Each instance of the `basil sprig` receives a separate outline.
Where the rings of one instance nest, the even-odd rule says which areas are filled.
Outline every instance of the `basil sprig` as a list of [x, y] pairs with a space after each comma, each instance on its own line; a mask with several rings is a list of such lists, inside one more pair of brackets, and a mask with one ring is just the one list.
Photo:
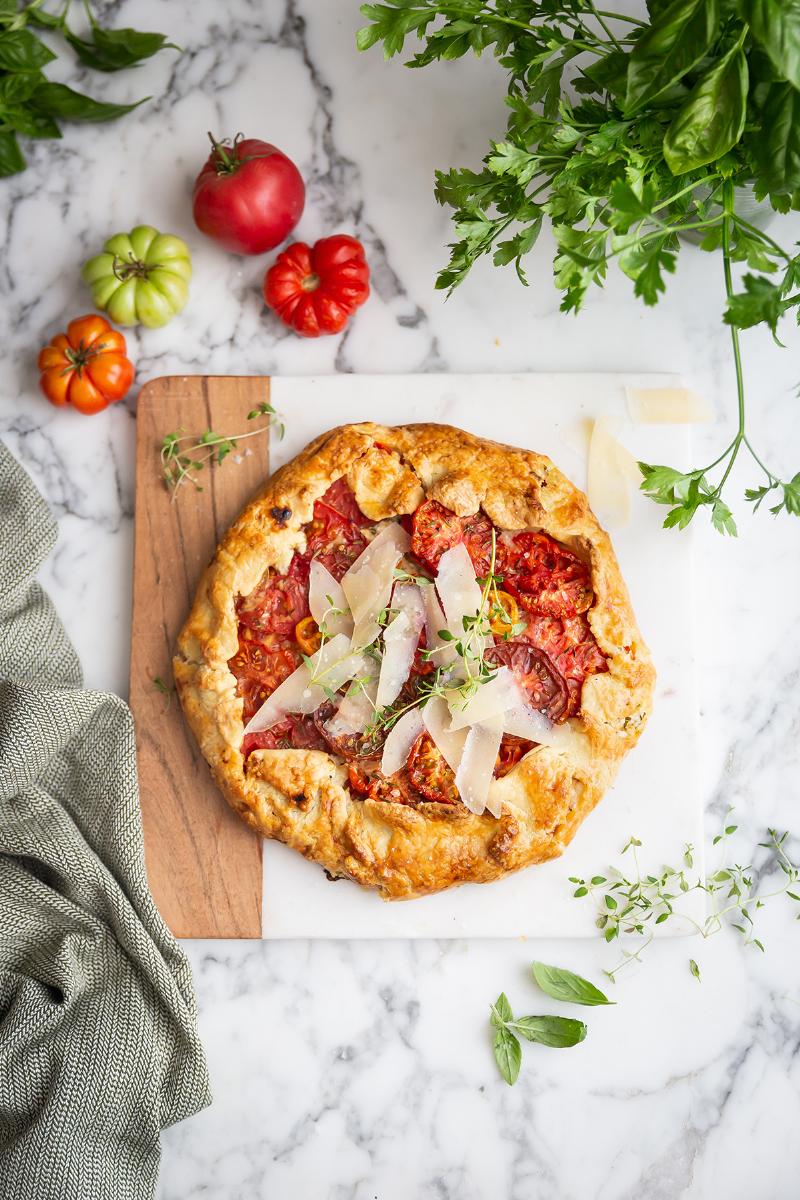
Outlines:
[[[368, 23], [356, 36], [359, 50], [382, 42], [386, 57], [401, 53], [409, 36], [422, 44], [407, 65], [418, 68], [491, 49], [507, 75], [508, 125], [504, 139], [492, 142], [481, 169], [437, 171], [435, 197], [453, 210], [455, 238], [436, 285], [449, 291], [462, 282], [477, 259], [490, 254], [496, 266], [513, 264], [522, 283], [526, 283], [524, 261], [547, 222], [556, 240], [554, 273], [564, 312], [578, 312], [593, 285], [603, 286], [610, 264], [616, 261], [646, 305], [656, 304], [675, 268], [682, 232], [700, 235], [702, 249], [720, 255], [736, 382], [737, 431], [709, 464], [684, 472], [659, 464], [640, 463], [643, 492], [668, 509], [663, 525], [683, 529], [702, 509], [720, 533], [734, 535], [737, 527], [724, 490], [737, 457], [748, 454], [761, 478], [744, 493], [756, 510], [767, 500], [771, 512], [800, 516], [800, 471], [790, 477], [769, 467], [757, 453], [747, 432], [740, 331], [764, 323], [776, 337], [779, 319], [789, 313], [800, 319], [800, 253], [785, 248], [738, 212], [740, 189], [747, 188], [779, 213], [800, 209], [800, 0], [657, 0], [643, 17], [574, 0], [462, 0], [393, 0], [361, 6]], [[731, 267], [740, 262], [749, 268], [741, 286], [735, 286]]]
[[[495, 1059], [502, 1078], [512, 1086], [519, 1076], [522, 1055], [520, 1039], [554, 1048], [565, 1048], [577, 1045], [587, 1037], [587, 1027], [581, 1020], [555, 1015], [535, 1015], [516, 1018], [505, 993], [501, 993], [490, 1009], [490, 1023], [494, 1031], [493, 1048]], [[590, 982], [567, 970], [534, 961], [532, 967], [533, 977], [543, 991], [555, 999], [586, 1005], [613, 1004]]]
[[79, 38], [67, 25], [69, 1], [57, 15], [47, 11], [40, 0], [19, 4], [17, 0], [0, 0], [0, 176], [8, 176], [24, 170], [26, 162], [18, 141], [19, 136], [33, 138], [61, 138], [58, 120], [96, 122], [112, 120], [136, 108], [143, 100], [128, 105], [102, 102], [66, 86], [46, 79], [42, 70], [58, 56], [32, 32], [30, 26], [40, 27], [61, 35], [84, 64], [94, 69], [109, 72], [135, 65], [164, 48], [176, 48], [161, 33], [141, 33], [132, 29], [103, 30], [85, 3], [90, 20], [89, 38]]

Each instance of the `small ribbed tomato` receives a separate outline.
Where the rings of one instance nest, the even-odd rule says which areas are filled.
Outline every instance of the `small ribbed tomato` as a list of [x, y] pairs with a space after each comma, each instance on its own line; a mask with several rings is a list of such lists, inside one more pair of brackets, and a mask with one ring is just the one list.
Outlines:
[[104, 318], [93, 313], [71, 321], [65, 334], [58, 334], [40, 352], [38, 359], [41, 390], [50, 402], [57, 406], [70, 405], [81, 413], [89, 415], [99, 412], [113, 402], [122, 399], [129, 390], [134, 378], [134, 366], [126, 356], [126, 343], [123, 335], [112, 328]]
[[309, 337], [339, 333], [345, 326], [354, 310], [365, 302], [369, 295], [369, 269], [361, 243], [355, 238], [341, 234], [318, 240], [312, 248], [302, 242], [294, 243], [280, 253], [275, 263], [267, 272], [264, 284], [264, 297], [267, 305], [275, 311], [282, 321], [302, 336]]

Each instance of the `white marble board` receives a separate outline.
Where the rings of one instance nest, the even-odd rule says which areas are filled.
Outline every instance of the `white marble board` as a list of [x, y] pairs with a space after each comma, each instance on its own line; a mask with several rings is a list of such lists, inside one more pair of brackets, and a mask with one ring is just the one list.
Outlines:
[[[697, 860], [702, 856], [702, 813], [699, 787], [692, 558], [692, 537], [661, 532], [664, 510], [634, 495], [630, 522], [623, 528], [609, 528], [642, 631], [659, 671], [654, 712], [639, 745], [624, 763], [614, 787], [586, 820], [563, 858], [521, 872], [489, 885], [468, 885], [419, 900], [389, 904], [345, 879], [331, 883], [319, 867], [277, 843], [264, 843], [263, 934], [265, 938], [579, 937], [595, 935], [591, 903], [573, 899], [568, 876], [589, 876], [613, 861], [632, 833], [643, 842], [639, 861], [650, 870], [679, 859], [686, 843], [695, 845]], [[272, 379], [271, 399], [287, 420], [285, 440], [272, 442], [272, 467], [276, 469], [325, 429], [344, 422], [371, 420], [389, 424], [441, 420], [474, 433], [545, 452], [580, 487], [585, 489], [589, 420], [605, 413], [622, 418], [620, 439], [638, 459], [689, 466], [691, 429], [683, 425], [635, 425], [627, 419], [625, 388], [667, 386], [680, 382], [669, 375], [575, 374], [334, 376]], [[702, 910], [702, 898], [694, 894], [685, 910], [696, 918]], [[680, 932], [668, 922], [666, 933]]]

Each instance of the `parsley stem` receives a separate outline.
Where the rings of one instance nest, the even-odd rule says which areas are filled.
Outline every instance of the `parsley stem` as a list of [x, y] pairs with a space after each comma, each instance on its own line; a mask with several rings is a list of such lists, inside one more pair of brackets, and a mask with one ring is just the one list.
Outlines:
[[[715, 494], [719, 495], [733, 467], [745, 434], [745, 396], [738, 327], [732, 323], [730, 328], [736, 376], [738, 411], [738, 431], [733, 443], [730, 457], [720, 481], [715, 490]], [[734, 211], [734, 183], [730, 180], [726, 180], [723, 185], [723, 200], [724, 210], [722, 226], [722, 247], [724, 274], [727, 299], [730, 305], [733, 294], [731, 259], [731, 233]]]
[[600, 25], [606, 35], [617, 51], [622, 51], [622, 46], [604, 19], [604, 13], [598, 10], [592, 0], [590, 0], [589, 5], [592, 13]]

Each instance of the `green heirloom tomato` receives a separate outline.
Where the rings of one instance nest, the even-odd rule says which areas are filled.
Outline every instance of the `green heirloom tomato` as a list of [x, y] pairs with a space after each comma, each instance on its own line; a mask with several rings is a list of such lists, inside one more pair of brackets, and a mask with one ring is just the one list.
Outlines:
[[128, 234], [117, 234], [107, 240], [101, 253], [85, 263], [81, 275], [91, 289], [95, 306], [106, 311], [115, 323], [122, 326], [141, 324], [150, 327], [163, 326], [187, 304], [192, 269], [189, 249], [181, 239], [171, 234], [162, 234], [151, 226], [139, 225]]

